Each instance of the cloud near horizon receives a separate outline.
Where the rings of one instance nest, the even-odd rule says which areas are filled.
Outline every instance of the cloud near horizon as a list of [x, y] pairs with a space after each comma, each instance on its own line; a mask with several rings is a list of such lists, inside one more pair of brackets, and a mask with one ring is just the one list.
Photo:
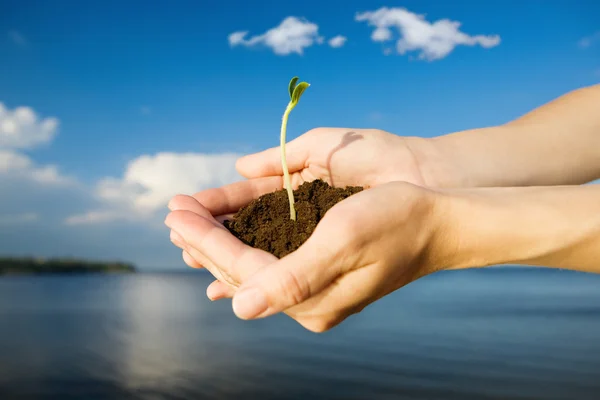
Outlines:
[[[420, 60], [432, 61], [441, 59], [447, 56], [458, 46], [480, 46], [484, 48], [491, 48], [499, 45], [501, 40], [499, 35], [470, 35], [460, 31], [461, 23], [447, 19], [441, 19], [431, 23], [425, 19], [426, 15], [420, 15], [403, 8], [393, 8], [383, 7], [377, 10], [357, 13], [354, 19], [358, 22], [366, 22], [375, 28], [370, 37], [375, 42], [386, 42], [395, 41], [395, 49], [398, 55], [404, 55], [409, 52], [417, 52]], [[386, 49], [387, 53], [392, 49]]]
[[60, 120], [52, 116], [41, 120], [31, 107], [20, 106], [10, 110], [0, 101], [0, 176], [8, 176], [33, 181], [37, 183], [51, 185], [59, 185], [74, 184], [72, 178], [62, 175], [56, 165], [37, 165], [30, 157], [23, 153], [24, 150], [30, 150], [36, 147], [49, 144], [57, 134]]
[[39, 166], [29, 157], [21, 153], [15, 151], [2, 149], [0, 146], [0, 175], [29, 180], [37, 183], [49, 185], [72, 185], [77, 183], [73, 178], [61, 174], [58, 167], [52, 164], [48, 165]]
[[170, 199], [177, 194], [191, 194], [208, 188], [221, 186], [242, 179], [235, 169], [235, 162], [240, 155], [232, 153], [209, 154], [195, 153], [173, 153], [165, 152], [152, 155], [142, 155], [129, 162], [121, 178], [107, 177], [96, 183], [94, 197], [102, 204], [101, 208], [68, 217], [65, 221], [68, 225], [103, 223], [117, 220], [134, 221], [152, 221], [158, 211], [164, 211]]
[[0, 211], [0, 254], [58, 256], [76, 256], [98, 258], [117, 258], [148, 266], [169, 265], [176, 261], [177, 252], [168, 241], [168, 233], [163, 223], [169, 199], [178, 193], [189, 194], [243, 179], [234, 168], [239, 155], [234, 153], [220, 153], [216, 154], [163, 152], [139, 155], [126, 164], [121, 177], [106, 176], [90, 184], [63, 173], [58, 165], [37, 163], [32, 155], [23, 153], [43, 145], [50, 145], [58, 132], [59, 120], [54, 117], [40, 119], [30, 107], [18, 107], [11, 110], [0, 104]]
[[[128, 221], [142, 221], [151, 219], [154, 214], [165, 207], [172, 196], [179, 193], [191, 194], [210, 187], [223, 185], [243, 178], [235, 171], [235, 162], [239, 155], [234, 153], [208, 154], [163, 152], [151, 155], [143, 154], [132, 160], [126, 165], [123, 176], [119, 178], [111, 177], [102, 178], [90, 189], [76, 179], [62, 174], [58, 166], [53, 164], [39, 165], [29, 156], [23, 153], [21, 149], [31, 149], [41, 145], [48, 145], [57, 135], [59, 120], [55, 117], [40, 119], [32, 108], [23, 106], [10, 110], [0, 103], [0, 177], [17, 181], [26, 180], [33, 183], [61, 187], [67, 185], [76, 186], [87, 192], [101, 207], [84, 213], [68, 216], [64, 221], [68, 225], [99, 223], [119, 220]], [[5, 218], [4, 221], [18, 221], [18, 218]], [[31, 214], [29, 209], [21, 212]]]
[[57, 133], [59, 124], [59, 120], [55, 117], [51, 117], [41, 120], [32, 108], [23, 106], [16, 107], [14, 110], [7, 109], [4, 103], [0, 102], [0, 148], [15, 148], [26, 149], [35, 147], [39, 145], [48, 143], [52, 141]]

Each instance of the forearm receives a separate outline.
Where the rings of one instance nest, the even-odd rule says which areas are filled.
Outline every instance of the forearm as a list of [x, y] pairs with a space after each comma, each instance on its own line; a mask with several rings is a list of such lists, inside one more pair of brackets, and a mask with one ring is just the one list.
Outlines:
[[413, 151], [423, 167], [424, 178], [429, 186], [448, 187], [532, 186], [581, 184], [600, 178], [600, 84], [571, 92], [530, 112], [522, 117], [501, 126], [463, 131], [431, 139], [414, 139]]
[[455, 269], [503, 264], [538, 265], [600, 273], [600, 185], [573, 186], [516, 188], [494, 188], [451, 190], [442, 194], [444, 215], [444, 247], [447, 251], [446, 268]]

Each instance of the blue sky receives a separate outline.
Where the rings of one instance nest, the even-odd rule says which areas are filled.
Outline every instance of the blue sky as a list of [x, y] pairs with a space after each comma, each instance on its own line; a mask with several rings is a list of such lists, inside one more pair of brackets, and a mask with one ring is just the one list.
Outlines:
[[[168, 240], [168, 232], [161, 226], [167, 195], [212, 186], [237, 179], [231, 167], [237, 155], [277, 145], [281, 114], [287, 102], [287, 82], [295, 74], [312, 84], [289, 120], [289, 140], [311, 128], [321, 126], [368, 127], [381, 128], [400, 135], [435, 136], [454, 131], [505, 122], [565, 92], [600, 81], [600, 3], [592, 1], [399, 1], [291, 2], [115, 1], [96, 2], [0, 0], [0, 100], [7, 115], [24, 106], [36, 114], [18, 127], [22, 139], [1, 139], [8, 134], [0, 129], [0, 155], [20, 168], [0, 168], [0, 254], [68, 255], [97, 258], [119, 258], [133, 261], [143, 267], [184, 267]], [[401, 36], [398, 29], [420, 21], [428, 24], [445, 19], [461, 23], [457, 30], [446, 32], [444, 45], [420, 41], [418, 29]], [[247, 31], [244, 38], [228, 42], [231, 33]], [[332, 47], [328, 40], [341, 35], [340, 47]], [[300, 35], [286, 40], [286, 26]], [[372, 40], [387, 33], [393, 34], [389, 41]], [[405, 53], [398, 54], [397, 40], [403, 40]]]

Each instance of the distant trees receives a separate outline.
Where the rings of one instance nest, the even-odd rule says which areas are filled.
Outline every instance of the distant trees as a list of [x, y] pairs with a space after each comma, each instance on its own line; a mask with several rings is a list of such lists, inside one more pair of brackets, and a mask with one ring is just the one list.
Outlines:
[[47, 259], [43, 258], [27, 257], [20, 258], [16, 257], [0, 257], [0, 275], [17, 274], [35, 274], [58, 273], [127, 273], [136, 272], [136, 268], [132, 264], [121, 262], [109, 262], [91, 261], [63, 258], [53, 258]]

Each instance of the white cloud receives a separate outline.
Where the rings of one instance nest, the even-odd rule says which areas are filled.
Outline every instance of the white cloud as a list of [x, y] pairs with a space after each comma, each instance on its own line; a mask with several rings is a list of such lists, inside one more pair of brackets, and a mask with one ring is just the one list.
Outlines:
[[252, 47], [262, 45], [269, 47], [278, 55], [288, 55], [294, 53], [302, 55], [305, 49], [317, 43], [319, 44], [323, 43], [324, 38], [319, 35], [318, 30], [319, 28], [317, 24], [291, 16], [284, 19], [277, 27], [270, 29], [264, 33], [259, 35], [253, 36], [247, 39], [248, 31], [238, 31], [230, 34], [228, 37], [229, 44], [233, 47], [243, 45], [241, 46]]
[[30, 157], [14, 149], [28, 149], [39, 145], [48, 143], [53, 140], [57, 133], [59, 122], [57, 118], [52, 117], [41, 120], [32, 108], [21, 106], [9, 111], [0, 101], [0, 175], [4, 177], [24, 179], [38, 183], [50, 185], [62, 185], [76, 183], [72, 178], [61, 175], [57, 166], [53, 165], [37, 165]]
[[[399, 54], [403, 55], [411, 51], [417, 51], [419, 59], [431, 61], [444, 58], [453, 51], [455, 47], [460, 45], [471, 46], [478, 45], [485, 48], [490, 48], [496, 46], [500, 43], [500, 37], [496, 35], [479, 35], [471, 36], [459, 30], [461, 23], [447, 19], [441, 19], [431, 23], [425, 19], [425, 15], [419, 15], [402, 8], [390, 8], [384, 7], [374, 11], [357, 13], [355, 20], [361, 22], [366, 22], [375, 28], [371, 35], [372, 40], [378, 42], [384, 42], [396, 40], [396, 50]], [[396, 38], [392, 28], [399, 32]]]
[[38, 166], [27, 156], [12, 150], [4, 150], [0, 148], [0, 175], [30, 180], [38, 183], [52, 185], [62, 185], [75, 184], [74, 180], [68, 177], [61, 175], [56, 165], [50, 165]]
[[[6, 140], [5, 135], [0, 146], [0, 253], [16, 255], [36, 255], [48, 257], [71, 257], [95, 259], [120, 259], [133, 262], [140, 266], [160, 268], [175, 265], [183, 266], [180, 260], [180, 253], [165, 239], [163, 222], [167, 209], [161, 208], [160, 203], [166, 206], [167, 198], [179, 192], [191, 193], [204, 187], [234, 179], [236, 155], [172, 154], [168, 153], [138, 157], [128, 165], [122, 179], [104, 179], [91, 188], [74, 179], [63, 176], [56, 165], [38, 163], [20, 147], [29, 147], [51, 141], [55, 133], [41, 137], [33, 126], [42, 124], [30, 108], [28, 112], [17, 113], [18, 129], [8, 128], [9, 132], [19, 132], [18, 140]], [[8, 111], [2, 106], [3, 121], [14, 118], [15, 110]], [[100, 221], [113, 221], [104, 225]], [[65, 224], [73, 225], [66, 229]]]
[[579, 40], [578, 45], [582, 48], [586, 48], [590, 47], [596, 43], [600, 42], [600, 31], [598, 31], [594, 33]]
[[334, 48], [338, 48], [343, 46], [347, 40], [346, 36], [338, 35], [329, 40], [328, 42], [330, 46]]
[[82, 214], [70, 216], [65, 222], [70, 225], [97, 223], [119, 220], [142, 220], [154, 217], [157, 211], [163, 211], [171, 197], [179, 193], [191, 194], [206, 188], [221, 186], [242, 179], [235, 169], [235, 162], [240, 155], [234, 153], [212, 154], [188, 153], [159, 153], [155, 155], [144, 155], [130, 161], [122, 178], [104, 178], [96, 185], [96, 195], [105, 207]]
[[12, 30], [8, 32], [8, 34], [9, 38], [16, 44], [20, 46], [24, 46], [28, 44], [28, 42], [24, 35], [23, 36], [20, 32], [13, 30]]
[[228, 37], [229, 45], [234, 46], [239, 45], [244, 43], [244, 39], [245, 37], [248, 33], [248, 31], [239, 31], [237, 32], [231, 33]]
[[0, 226], [5, 226], [25, 223], [37, 221], [39, 219], [39, 215], [35, 213], [31, 212], [25, 212], [27, 213], [15, 214], [8, 214], [0, 215]]
[[0, 103], [0, 148], [4, 147], [19, 148], [30, 148], [42, 144], [50, 142], [55, 136], [58, 130], [59, 122], [57, 118], [51, 117], [41, 120], [31, 108], [27, 107], [18, 107], [12, 110], [7, 109], [3, 103]]

